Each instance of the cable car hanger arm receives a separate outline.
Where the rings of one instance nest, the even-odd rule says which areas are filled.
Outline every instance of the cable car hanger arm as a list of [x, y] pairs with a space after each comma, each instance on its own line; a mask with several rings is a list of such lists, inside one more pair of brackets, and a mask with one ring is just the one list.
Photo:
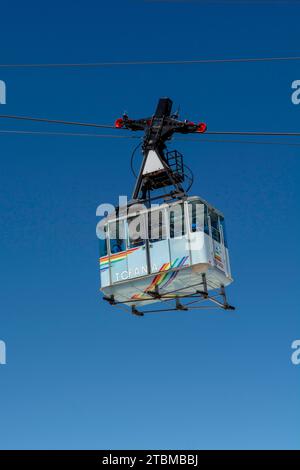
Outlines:
[[[174, 194], [182, 196], [185, 192], [181, 184], [184, 180], [182, 158], [178, 153], [172, 157], [176, 166], [172, 168], [168, 157], [165, 153], [166, 148], [166, 142], [171, 139], [174, 133], [186, 134], [193, 133], [204, 133], [208, 127], [204, 123], [196, 124], [187, 120], [181, 122], [178, 118], [178, 113], [172, 114], [172, 100], [169, 98], [161, 98], [158, 102], [156, 110], [153, 116], [139, 119], [130, 119], [126, 113], [122, 118], [117, 119], [115, 123], [116, 128], [121, 128], [133, 131], [144, 131], [144, 136], [142, 145], [143, 159], [140, 171], [138, 176], [133, 195], [133, 200], [145, 200], [147, 193], [149, 196], [151, 191], [164, 187], [171, 186], [175, 188]], [[180, 165], [177, 164], [181, 158]]]

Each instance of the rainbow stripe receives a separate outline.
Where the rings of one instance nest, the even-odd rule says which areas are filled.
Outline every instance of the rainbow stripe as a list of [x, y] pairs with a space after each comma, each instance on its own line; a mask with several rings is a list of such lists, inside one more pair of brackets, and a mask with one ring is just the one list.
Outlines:
[[[146, 288], [143, 292], [138, 294], [134, 294], [130, 299], [142, 299], [146, 297], [149, 292], [154, 292], [156, 287], [165, 288], [170, 285], [177, 276], [180, 271], [179, 268], [183, 266], [186, 262], [190, 256], [186, 256], [180, 259], [177, 257], [173, 263], [168, 262], [163, 264], [160, 269], [158, 274], [154, 277], [151, 283]], [[174, 268], [177, 268], [176, 271], [168, 272], [164, 272]]]
[[137, 250], [139, 247], [135, 248], [133, 248], [119, 253], [108, 255], [100, 258], [100, 270], [103, 271], [108, 269], [109, 267], [109, 263], [113, 264], [123, 260], [127, 258], [127, 256]]

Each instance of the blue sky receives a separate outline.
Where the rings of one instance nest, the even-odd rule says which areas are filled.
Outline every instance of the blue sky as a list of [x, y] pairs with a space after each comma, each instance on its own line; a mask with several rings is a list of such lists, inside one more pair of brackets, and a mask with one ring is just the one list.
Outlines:
[[[131, 194], [134, 181], [128, 165], [134, 141], [75, 137], [0, 135], [0, 242], [1, 264], [0, 337], [7, 345], [7, 365], [0, 367], [0, 447], [6, 449], [147, 448], [160, 449], [300, 448], [299, 421], [300, 369], [291, 364], [291, 342], [300, 337], [298, 272], [300, 259], [298, 242], [300, 147], [227, 143], [177, 142], [196, 178], [192, 194], [199, 194], [225, 213], [234, 281], [228, 292], [231, 302], [238, 307], [235, 313], [201, 312], [166, 314], [136, 318], [103, 304], [99, 292], [95, 210], [101, 202], [117, 202], [117, 194]], [[0, 63], [75, 62], [286, 56], [300, 56], [299, 4], [221, 3], [116, 1], [112, 4], [93, 1], [1, 2]], [[113, 124], [125, 109], [134, 118], [152, 113], [159, 96], [170, 96], [181, 108], [183, 118], [207, 122], [210, 130], [246, 130], [299, 131], [300, 107], [291, 103], [291, 82], [300, 78], [299, 62], [121, 67], [89, 69], [0, 69], [0, 79], [7, 83], [7, 104], [0, 106], [0, 113], [27, 115]], [[44, 130], [46, 125], [2, 121], [0, 129]], [[73, 130], [54, 126], [46, 130]]]

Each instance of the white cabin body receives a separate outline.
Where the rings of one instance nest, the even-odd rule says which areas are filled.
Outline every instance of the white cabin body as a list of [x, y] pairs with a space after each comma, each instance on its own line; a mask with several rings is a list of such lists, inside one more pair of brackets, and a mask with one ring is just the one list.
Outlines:
[[[100, 264], [101, 290], [106, 297], [131, 306], [136, 303], [141, 302], [145, 305], [162, 300], [183, 297], [203, 290], [203, 275], [205, 275], [208, 291], [228, 286], [232, 281], [223, 214], [199, 197], [188, 197], [180, 200], [133, 212], [129, 207], [129, 212], [119, 216], [111, 215], [102, 221], [102, 240], [100, 240]], [[155, 294], [162, 294], [163, 298], [155, 298]], [[136, 230], [131, 230], [134, 225]]]

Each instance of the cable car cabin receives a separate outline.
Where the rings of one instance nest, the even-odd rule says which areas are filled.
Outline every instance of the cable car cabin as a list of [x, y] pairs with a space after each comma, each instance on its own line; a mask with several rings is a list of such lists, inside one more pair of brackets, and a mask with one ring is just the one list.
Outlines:
[[[209, 295], [209, 291], [223, 288], [232, 282], [223, 214], [198, 197], [187, 197], [181, 200], [152, 207], [148, 209], [136, 210], [131, 207], [125, 208], [125, 215], [111, 215], [101, 221], [100, 259], [101, 289], [104, 294], [104, 298], [112, 303], [122, 303], [131, 307], [140, 303], [145, 306], [154, 302], [180, 298], [199, 293]], [[118, 214], [122, 213], [121, 207]]]

